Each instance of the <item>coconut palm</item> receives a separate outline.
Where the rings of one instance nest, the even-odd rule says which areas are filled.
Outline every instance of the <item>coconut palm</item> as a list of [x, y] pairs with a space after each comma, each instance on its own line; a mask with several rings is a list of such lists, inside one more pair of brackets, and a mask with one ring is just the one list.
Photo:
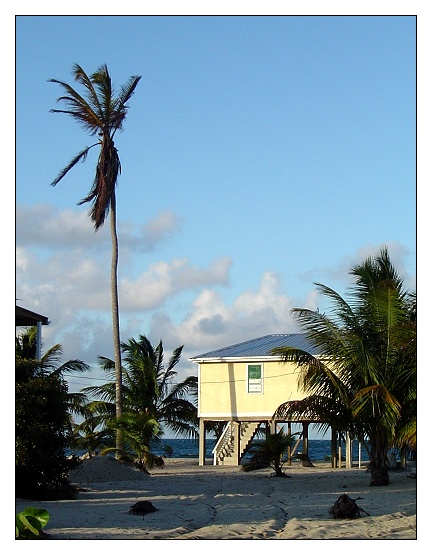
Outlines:
[[[63, 363], [61, 361], [63, 354], [63, 350], [61, 344], [56, 344], [45, 351], [40, 360], [37, 357], [37, 329], [35, 326], [27, 328], [16, 337], [16, 381], [19, 382], [24, 379], [36, 376], [49, 376], [58, 378], [62, 381], [65, 374], [69, 374], [78, 372], [82, 373], [89, 370], [90, 366], [81, 360], [75, 359], [71, 359]], [[85, 399], [84, 393], [68, 393], [68, 410], [72, 413], [78, 411]]]
[[[89, 458], [91, 458], [107, 445], [112, 443], [113, 433], [100, 427], [101, 421], [99, 415], [92, 411], [92, 403], [83, 402], [80, 406], [76, 407], [76, 411], [83, 419], [80, 423], [71, 422], [71, 438], [69, 444], [71, 450], [77, 449], [86, 451]], [[88, 399], [85, 396], [85, 401]]]
[[[162, 340], [155, 348], [145, 336], [140, 335], [138, 341], [132, 338], [121, 344], [124, 365], [123, 372], [123, 409], [126, 414], [145, 414], [154, 419], [161, 427], [178, 435], [197, 438], [197, 410], [194, 403], [197, 393], [197, 378], [191, 375], [179, 383], [175, 382], [177, 375], [175, 368], [181, 357], [183, 346], [175, 348], [165, 367], [164, 360], [164, 353]], [[112, 380], [100, 386], [93, 386], [87, 387], [82, 391], [96, 399], [92, 404], [92, 410], [97, 412], [105, 422], [112, 420], [115, 414], [113, 403], [115, 396], [115, 384]], [[113, 378], [114, 362], [106, 357], [99, 357], [102, 369], [107, 372], [109, 376]]]
[[391, 262], [386, 248], [382, 248], [377, 256], [369, 258], [351, 270], [350, 274], [354, 276], [354, 284], [350, 291], [350, 303], [342, 298], [338, 293], [322, 284], [316, 284], [320, 293], [330, 301], [331, 310], [329, 315], [305, 309], [294, 309], [293, 312], [300, 326], [320, 351], [320, 356], [314, 356], [306, 352], [289, 348], [276, 349], [272, 353], [280, 355], [283, 361], [295, 361], [301, 369], [299, 384], [309, 396], [295, 405], [288, 404], [284, 407], [286, 419], [292, 418], [293, 414], [306, 416], [312, 412], [321, 416], [326, 415], [341, 435], [348, 430], [361, 441], [368, 439], [370, 450], [371, 485], [387, 485], [389, 481], [387, 462], [388, 449], [394, 445], [415, 446], [416, 390], [416, 328], [415, 295], [406, 291], [403, 286], [403, 282]]
[[120, 418], [108, 422], [108, 428], [115, 430], [121, 429], [124, 440], [124, 445], [122, 449], [115, 447], [109, 447], [101, 450], [101, 454], [105, 455], [111, 452], [115, 452], [122, 461], [132, 463], [142, 472], [149, 474], [149, 470], [154, 467], [163, 468], [164, 464], [163, 457], [156, 455], [152, 452], [152, 448], [160, 445], [161, 432], [159, 423], [148, 414], [144, 413], [130, 412], [124, 412]]
[[[78, 162], [85, 161], [90, 150], [94, 147], [99, 147], [99, 153], [94, 180], [90, 192], [79, 204], [91, 202], [90, 217], [94, 224], [96, 232], [103, 224], [109, 212], [112, 246], [111, 283], [111, 294], [113, 329], [113, 346], [116, 374], [116, 413], [119, 418], [122, 411], [122, 385], [119, 316], [118, 293], [118, 241], [116, 225], [116, 196], [115, 191], [121, 168], [119, 155], [114, 143], [115, 133], [123, 128], [128, 109], [127, 103], [133, 94], [141, 76], [132, 76], [116, 96], [107, 66], [103, 65], [89, 77], [79, 65], [75, 64], [73, 68], [74, 79], [85, 89], [82, 95], [65, 82], [53, 78], [48, 81], [61, 85], [66, 94], [57, 100], [65, 104], [67, 109], [52, 109], [50, 112], [68, 114], [76, 121], [92, 136], [98, 136], [97, 141], [80, 152], [64, 167], [52, 183], [53, 186], [57, 185]], [[121, 442], [119, 433], [118, 438], [119, 447]]]

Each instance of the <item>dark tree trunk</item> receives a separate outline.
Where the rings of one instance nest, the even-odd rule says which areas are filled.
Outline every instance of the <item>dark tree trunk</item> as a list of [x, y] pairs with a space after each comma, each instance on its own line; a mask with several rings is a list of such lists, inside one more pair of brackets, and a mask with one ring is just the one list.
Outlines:
[[389, 484], [389, 477], [388, 473], [387, 466], [384, 466], [380, 468], [375, 468], [371, 469], [371, 486], [388, 486]]
[[371, 486], [387, 486], [389, 483], [389, 478], [387, 462], [387, 455], [388, 449], [386, 445], [379, 442], [377, 442], [375, 446], [374, 444], [371, 449], [371, 460], [370, 464], [368, 468], [371, 473]]

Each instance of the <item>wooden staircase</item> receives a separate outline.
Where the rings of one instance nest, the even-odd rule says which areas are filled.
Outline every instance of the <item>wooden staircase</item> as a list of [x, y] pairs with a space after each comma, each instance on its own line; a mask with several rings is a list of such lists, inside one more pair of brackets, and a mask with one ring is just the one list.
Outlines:
[[[213, 453], [214, 465], [228, 465], [235, 466], [240, 464], [240, 461], [247, 448], [253, 439], [260, 426], [261, 422], [244, 422], [238, 423], [231, 421], [226, 425], [222, 434], [212, 452]], [[236, 456], [235, 443], [235, 426], [239, 426], [239, 449], [238, 456]]]

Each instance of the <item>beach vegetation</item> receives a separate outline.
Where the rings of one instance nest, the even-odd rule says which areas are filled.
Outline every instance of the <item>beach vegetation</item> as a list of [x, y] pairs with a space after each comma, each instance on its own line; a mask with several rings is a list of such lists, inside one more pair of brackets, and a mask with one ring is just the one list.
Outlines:
[[251, 442], [245, 453], [251, 457], [242, 464], [242, 471], [249, 472], [256, 470], [269, 467], [273, 469], [276, 477], [285, 477], [286, 475], [283, 469], [284, 464], [288, 461], [287, 453], [289, 448], [293, 446], [296, 434], [286, 434], [282, 429], [275, 433], [266, 433], [265, 437], [261, 439], [257, 439]]
[[[82, 94], [67, 83], [56, 79], [48, 80], [62, 87], [65, 94], [57, 99], [65, 106], [65, 109], [52, 109], [51, 112], [70, 115], [91, 137], [97, 137], [96, 142], [80, 151], [61, 171], [51, 184], [55, 187], [78, 162], [84, 162], [93, 147], [97, 147], [99, 151], [92, 187], [86, 197], [79, 204], [91, 202], [90, 217], [96, 232], [101, 228], [109, 212], [112, 249], [111, 270], [111, 297], [113, 332], [113, 347], [116, 376], [116, 416], [122, 416], [122, 374], [119, 317], [118, 286], [118, 246], [116, 198], [116, 188], [121, 169], [120, 158], [114, 142], [115, 133], [122, 130], [128, 110], [127, 103], [133, 95], [141, 77], [133, 75], [120, 90], [117, 96], [107, 66], [103, 64], [90, 76], [76, 63], [72, 71], [75, 81], [84, 89]], [[121, 448], [121, 433], [116, 437], [117, 447]]]
[[349, 432], [351, 438], [357, 438], [368, 449], [370, 460], [371, 486], [387, 485], [389, 481], [387, 454], [394, 446], [406, 451], [416, 449], [416, 293], [405, 290], [402, 279], [391, 262], [387, 248], [383, 247], [378, 254], [353, 267], [350, 273], [354, 280], [347, 300], [325, 285], [316, 282], [318, 290], [330, 304], [329, 313], [297, 308], [292, 311], [298, 323], [321, 353], [318, 357], [294, 348], [277, 348], [272, 353], [280, 355], [282, 361], [297, 363], [300, 369], [299, 386], [308, 394], [302, 401], [284, 403], [274, 416], [291, 420], [300, 417], [318, 419], [334, 429], [341, 438]]
[[152, 448], [160, 445], [160, 427], [158, 422], [146, 413], [140, 413], [132, 412], [130, 413], [123, 413], [120, 418], [108, 422], [108, 427], [114, 430], [121, 429], [123, 434], [123, 447], [120, 451], [115, 447], [108, 447], [101, 450], [101, 455], [106, 455], [110, 453], [115, 453], [122, 462], [134, 464], [141, 472], [149, 474], [149, 470], [155, 467], [163, 469], [164, 463], [163, 457], [156, 455], [152, 452]]
[[123, 406], [124, 418], [117, 418], [115, 411], [115, 362], [103, 356], [99, 357], [101, 367], [111, 379], [101, 385], [85, 387], [82, 392], [93, 399], [86, 407], [90, 410], [93, 425], [98, 424], [100, 429], [106, 432], [105, 439], [108, 443], [107, 447], [113, 448], [109, 443], [109, 435], [112, 430], [121, 430], [127, 445], [116, 451], [117, 455], [124, 457], [128, 450], [137, 454], [137, 460], [150, 460], [151, 449], [162, 437], [162, 428], [176, 435], [196, 439], [198, 435], [198, 423], [196, 402], [197, 394], [197, 377], [191, 376], [177, 382], [176, 367], [181, 357], [183, 345], [174, 349], [166, 364], [162, 340], [154, 347], [146, 336], [140, 335], [138, 339], [132, 338], [121, 344], [123, 359]]
[[113, 434], [109, 430], [100, 428], [101, 418], [91, 410], [91, 403], [85, 402], [78, 407], [76, 413], [84, 419], [78, 423], [72, 421], [71, 426], [71, 436], [69, 446], [72, 451], [76, 450], [85, 451], [87, 457], [91, 458], [107, 445], [112, 443]]
[[40, 509], [32, 507], [28, 507], [16, 514], [16, 539], [20, 540], [25, 539], [39, 539], [44, 536], [42, 530], [47, 524], [49, 522], [50, 516], [49, 512], [45, 509]]
[[69, 443], [70, 436], [71, 407], [75, 405], [81, 394], [69, 394], [68, 385], [64, 375], [70, 372], [76, 373], [88, 370], [88, 365], [79, 360], [70, 360], [61, 364], [62, 347], [58, 344], [48, 349], [38, 361], [36, 357], [36, 327], [32, 327], [19, 334], [16, 339], [16, 389], [15, 402], [16, 416], [15, 420], [16, 496], [32, 499], [54, 499], [69, 498], [75, 495], [74, 487], [69, 483], [69, 471], [77, 464], [75, 459], [66, 457], [65, 452]]

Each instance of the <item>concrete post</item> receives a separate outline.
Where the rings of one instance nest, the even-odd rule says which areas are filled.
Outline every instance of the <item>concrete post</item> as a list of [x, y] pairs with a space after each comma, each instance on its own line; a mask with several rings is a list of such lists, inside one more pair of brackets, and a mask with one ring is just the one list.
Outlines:
[[206, 440], [205, 433], [205, 423], [204, 419], [200, 418], [199, 421], [199, 466], [201, 466], [205, 465], [205, 445], [206, 443], [205, 438]]
[[308, 430], [309, 422], [303, 422], [303, 442], [302, 453], [308, 457]]

